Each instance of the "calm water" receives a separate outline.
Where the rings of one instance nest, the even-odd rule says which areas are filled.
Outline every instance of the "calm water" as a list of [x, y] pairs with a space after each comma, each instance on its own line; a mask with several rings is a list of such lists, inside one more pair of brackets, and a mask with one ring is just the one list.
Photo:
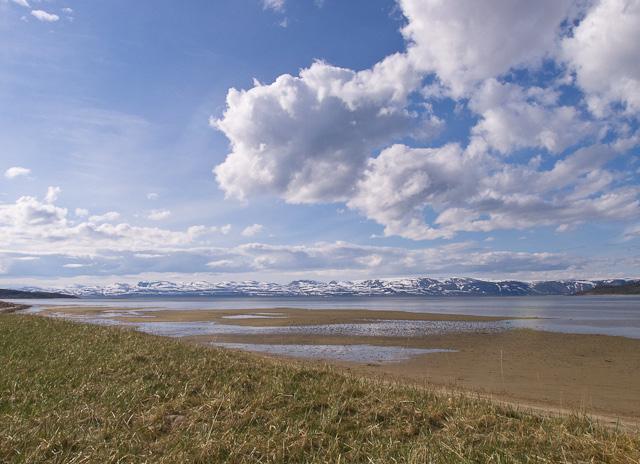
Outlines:
[[583, 297], [381, 297], [297, 297], [279, 298], [275, 297], [261, 298], [152, 298], [56, 300], [31, 300], [29, 304], [50, 306], [61, 305], [140, 308], [151, 309], [259, 309], [279, 307], [317, 309], [342, 309], [399, 310], [413, 312], [540, 318], [535, 320], [509, 320], [509, 327], [522, 327], [557, 332], [614, 335], [640, 339], [640, 296], [588, 296]]
[[426, 349], [385, 346], [362, 345], [279, 345], [228, 343], [213, 343], [210, 345], [235, 349], [310, 359], [327, 359], [343, 361], [350, 361], [372, 363], [382, 363], [403, 361], [415, 356], [427, 354], [453, 352], [453, 350], [439, 349]]

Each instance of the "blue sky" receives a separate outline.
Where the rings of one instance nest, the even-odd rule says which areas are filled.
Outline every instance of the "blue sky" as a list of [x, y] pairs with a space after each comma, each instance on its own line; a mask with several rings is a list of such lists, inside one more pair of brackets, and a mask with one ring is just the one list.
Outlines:
[[640, 1], [490, 0], [484, 7], [472, 0], [441, 2], [433, 0], [298, 0], [160, 1], [0, 0], [0, 284], [11, 285], [88, 283], [153, 279], [184, 280], [268, 280], [281, 282], [297, 278], [340, 279], [425, 275], [528, 279], [614, 277], [638, 277], [640, 260], [639, 142], [640, 84]]

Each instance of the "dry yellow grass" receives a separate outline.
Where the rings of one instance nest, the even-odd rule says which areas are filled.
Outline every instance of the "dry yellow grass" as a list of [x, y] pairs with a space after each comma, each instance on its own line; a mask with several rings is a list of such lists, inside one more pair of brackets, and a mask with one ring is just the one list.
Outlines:
[[505, 463], [520, 462], [601, 462], [624, 463], [640, 462], [640, 440], [637, 436], [599, 426], [586, 417], [552, 418], [530, 414], [465, 396], [445, 395], [405, 386], [395, 386], [345, 375], [326, 368], [302, 367], [223, 350], [201, 347], [115, 328], [100, 327], [22, 315], [0, 315], [0, 463], [75, 462], [195, 462], [346, 462], [432, 462], [436, 463], [481, 462]]

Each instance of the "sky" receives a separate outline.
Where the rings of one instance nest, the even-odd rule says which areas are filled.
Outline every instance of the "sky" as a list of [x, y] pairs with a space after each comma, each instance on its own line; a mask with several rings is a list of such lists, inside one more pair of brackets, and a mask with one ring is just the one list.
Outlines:
[[531, 280], [573, 278], [640, 277], [640, 0], [215, 0], [161, 0], [90, 2], [83, 0], [0, 0], [0, 282], [2, 286], [92, 284], [146, 280], [206, 281], [255, 280], [282, 282], [297, 279], [337, 280], [417, 276]]

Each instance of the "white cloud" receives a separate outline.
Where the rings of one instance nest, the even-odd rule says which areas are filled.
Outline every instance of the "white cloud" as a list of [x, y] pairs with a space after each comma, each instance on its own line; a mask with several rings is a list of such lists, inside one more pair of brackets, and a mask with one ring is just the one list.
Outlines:
[[373, 151], [382, 147], [394, 139], [418, 132], [423, 135], [440, 127], [440, 121], [428, 115], [421, 119], [405, 109], [408, 94], [418, 85], [419, 79], [403, 55], [392, 55], [369, 70], [358, 72], [318, 62], [300, 72], [299, 76], [282, 75], [269, 85], [256, 84], [252, 89], [246, 91], [230, 90], [227, 97], [227, 108], [222, 119], [212, 121], [212, 125], [225, 133], [231, 143], [232, 150], [223, 163], [215, 168], [216, 179], [228, 197], [243, 198], [264, 193], [278, 194], [291, 203], [303, 203], [346, 200], [350, 194], [354, 180], [359, 177]]
[[85, 217], [89, 215], [89, 211], [87, 209], [81, 208], [76, 208], [75, 211], [75, 215], [79, 217]]
[[252, 225], [247, 227], [242, 231], [242, 235], [246, 237], [252, 237], [260, 233], [263, 229], [263, 225], [259, 224], [254, 224]]
[[[0, 204], [0, 227], [15, 228], [26, 228], [20, 231], [24, 234], [29, 234], [29, 227], [45, 226], [64, 227], [67, 225], [67, 210], [56, 206], [48, 202], [44, 203], [33, 197], [25, 196], [20, 198], [13, 204]], [[5, 239], [5, 243], [10, 243], [10, 237], [0, 235]]]
[[110, 211], [101, 215], [94, 215], [90, 217], [89, 218], [89, 222], [98, 224], [96, 223], [112, 222], [116, 221], [121, 217], [120, 213], [114, 211]]
[[[271, 193], [290, 203], [342, 202], [385, 227], [385, 234], [417, 239], [450, 238], [463, 231], [485, 231], [549, 226], [567, 230], [587, 221], [621, 221], [639, 214], [638, 187], [623, 179], [625, 174], [605, 168], [611, 159], [638, 145], [638, 131], [619, 120], [593, 120], [580, 101], [574, 107], [565, 103], [563, 86], [572, 85], [561, 60], [544, 70], [541, 62], [565, 57], [577, 75], [578, 83], [589, 92], [588, 74], [594, 72], [594, 83], [618, 82], [599, 74], [605, 46], [591, 47], [589, 28], [625, 44], [612, 53], [612, 63], [629, 84], [624, 98], [604, 88], [594, 88], [591, 92], [610, 102], [615, 99], [634, 109], [638, 60], [633, 60], [634, 38], [640, 27], [635, 0], [621, 10], [621, 0], [584, 1], [558, 0], [490, 0], [484, 3], [473, 0], [398, 0], [408, 24], [401, 30], [407, 42], [407, 52], [391, 55], [369, 69], [357, 72], [317, 62], [297, 76], [282, 75], [269, 85], [257, 84], [248, 91], [229, 90], [224, 117], [211, 123], [229, 138], [232, 152], [214, 169], [217, 181], [228, 197], [242, 198]], [[457, 142], [423, 149], [390, 144], [423, 128], [427, 138], [443, 123], [433, 115], [429, 98], [453, 97], [458, 117], [467, 109], [478, 116], [466, 147]], [[508, 158], [521, 149], [542, 149], [558, 157], [554, 162], [535, 152], [523, 161]], [[423, 102], [414, 92], [432, 75], [437, 81], [421, 91]], [[596, 56], [591, 67], [581, 65], [584, 53]], [[411, 110], [418, 101], [426, 110], [421, 118]], [[573, 37], [563, 39], [572, 24], [576, 24]], [[619, 32], [612, 31], [618, 18], [623, 24]], [[599, 144], [614, 133], [610, 146]], [[598, 27], [597, 20], [607, 21], [607, 27]], [[516, 70], [528, 76], [519, 80]]]
[[640, 110], [640, 61], [638, 57], [638, 43], [640, 43], [640, 0], [601, 0], [596, 2], [585, 17], [573, 31], [573, 35], [562, 42], [562, 57], [567, 60], [576, 75], [577, 83], [588, 95], [587, 101], [594, 114], [602, 116], [609, 112], [613, 103], [620, 102], [625, 105], [626, 112], [637, 114]]
[[152, 210], [147, 216], [148, 219], [155, 221], [159, 221], [167, 219], [171, 216], [171, 211], [167, 210]]
[[342, 242], [325, 243], [321, 242], [309, 245], [281, 246], [254, 243], [228, 248], [209, 247], [176, 249], [158, 246], [155, 250], [133, 251], [104, 249], [90, 255], [39, 252], [37, 265], [18, 261], [23, 255], [0, 251], [0, 262], [4, 263], [5, 269], [20, 275], [67, 275], [100, 276], [121, 274], [124, 270], [130, 275], [146, 273], [181, 273], [188, 278], [192, 278], [194, 273], [204, 273], [211, 277], [211, 273], [224, 274], [231, 277], [248, 273], [259, 274], [262, 279], [279, 278], [285, 273], [306, 276], [313, 274], [333, 278], [344, 275], [369, 277], [382, 275], [391, 276], [424, 275], [426, 270], [437, 275], [480, 275], [484, 276], [507, 275], [516, 272], [529, 276], [542, 273], [574, 272], [586, 265], [584, 260], [563, 254], [490, 251], [470, 243], [462, 243], [426, 249], [409, 249], [390, 247], [371, 247]]
[[[255, 243], [223, 248], [215, 245], [215, 235], [229, 232], [230, 226], [193, 226], [183, 231], [96, 221], [79, 222], [69, 219], [67, 209], [29, 197], [23, 197], [11, 204], [0, 204], [0, 260], [4, 271], [15, 277], [28, 276], [38, 277], [128, 275], [151, 273], [175, 273], [189, 275], [195, 273], [256, 274], [282, 277], [283, 273], [307, 275], [311, 273], [328, 276], [369, 276], [438, 275], [473, 275], [487, 276], [516, 274], [529, 279], [532, 275], [574, 273], [584, 268], [586, 260], [561, 254], [490, 250], [469, 242], [419, 249], [362, 246], [343, 242], [319, 243], [308, 245], [271, 245]], [[585, 170], [597, 164], [592, 154], [584, 154], [584, 159], [557, 169], [550, 184], [561, 186], [562, 171], [575, 170], [579, 164]], [[457, 156], [464, 156], [457, 147], [448, 147]], [[444, 154], [434, 153], [429, 154], [444, 158]], [[110, 219], [118, 219], [113, 213]]]
[[[618, 175], [603, 167], [618, 154], [611, 148], [602, 144], [581, 149], [569, 156], [556, 162], [552, 169], [540, 171], [535, 162], [525, 165], [506, 165], [487, 155], [452, 144], [438, 149], [413, 149], [400, 144], [384, 150], [379, 157], [370, 161], [366, 176], [358, 185], [356, 193], [347, 205], [384, 226], [386, 235], [397, 235], [415, 240], [441, 238], [450, 238], [460, 231], [479, 231], [486, 232], [499, 229], [523, 229], [538, 226], [568, 226], [594, 220], [607, 221], [625, 220], [640, 214], [640, 189], [636, 186], [612, 187]], [[428, 211], [438, 214], [431, 225], [425, 218]]]
[[401, 8], [408, 21], [402, 32], [409, 45], [409, 56], [417, 67], [427, 73], [433, 72], [455, 97], [459, 97], [468, 93], [475, 84], [486, 79], [503, 75], [513, 68], [536, 65], [553, 50], [561, 23], [572, 11], [572, 2], [568, 0], [487, 0], [479, 2], [475, 0], [398, 0]]
[[210, 261], [206, 262], [207, 267], [217, 272], [280, 271], [325, 271], [326, 275], [346, 271], [353, 273], [364, 272], [370, 275], [424, 275], [425, 270], [440, 275], [452, 273], [465, 275], [475, 273], [491, 274], [497, 272], [560, 270], [581, 265], [581, 261], [561, 254], [490, 251], [477, 247], [470, 243], [461, 243], [426, 249], [407, 249], [391, 247], [371, 247], [342, 242], [318, 243], [310, 245], [282, 246], [253, 243], [226, 250], [214, 250]]
[[66, 7], [61, 9], [63, 10], [62, 11], [67, 14], [71, 14], [75, 11], [72, 8]]
[[150, 200], [157, 200], [159, 198], [159, 194], [154, 192], [151, 192], [147, 194], [147, 199]]
[[452, 235], [451, 231], [436, 230], [427, 225], [424, 220], [425, 208], [430, 205], [439, 205], [456, 201], [475, 193], [481, 172], [477, 167], [473, 158], [468, 159], [459, 145], [451, 144], [438, 149], [412, 149], [403, 145], [396, 145], [384, 150], [376, 159], [371, 159], [364, 179], [358, 185], [354, 197], [348, 202], [348, 206], [359, 211], [369, 218], [385, 226], [385, 235], [398, 235], [413, 239], [430, 239]]
[[18, 177], [25, 176], [27, 176], [31, 174], [31, 170], [27, 168], [15, 166], [16, 167], [11, 167], [6, 170], [4, 176], [8, 179], [14, 179]]
[[537, 87], [526, 89], [514, 84], [502, 84], [494, 79], [489, 79], [483, 83], [479, 90], [473, 94], [469, 107], [481, 115], [481, 120], [472, 128], [472, 133], [481, 137], [492, 147], [503, 153], [507, 154], [517, 149], [529, 147], [537, 147], [544, 148], [553, 153], [558, 153], [588, 137], [598, 136], [597, 127], [581, 118], [579, 112], [572, 106], [558, 106], [556, 102], [557, 96], [554, 91]]
[[285, 0], [262, 0], [263, 8], [266, 9], [271, 9], [271, 10], [279, 12], [284, 11], [285, 4]]
[[224, 235], [228, 235], [233, 227], [229, 224], [221, 226], [205, 226], [201, 225], [193, 226], [189, 227], [187, 231], [188, 235], [193, 238], [198, 238], [206, 236], [211, 234], [215, 234], [220, 233]]
[[53, 203], [57, 200], [59, 196], [62, 191], [60, 187], [56, 186], [49, 186], [45, 197], [45, 201], [48, 203]]
[[634, 239], [640, 237], [640, 224], [634, 224], [632, 225], [627, 227], [623, 232], [623, 239], [625, 240], [629, 240]]
[[166, 250], [193, 246], [197, 243], [203, 246], [208, 246], [210, 237], [215, 234], [229, 234], [230, 225], [218, 227], [193, 226], [183, 231], [176, 231], [152, 227], [139, 227], [117, 221], [121, 218], [118, 212], [112, 212], [92, 216], [85, 220], [79, 219], [70, 219], [67, 208], [62, 208], [51, 202], [41, 201], [33, 197], [26, 196], [20, 198], [14, 203], [0, 203], [0, 251], [5, 250], [26, 253], [55, 253], [73, 255], [78, 253], [93, 255], [100, 250], [145, 252], [151, 250]]
[[55, 14], [49, 13], [43, 10], [32, 10], [30, 14], [40, 21], [45, 22], [55, 22], [59, 20], [59, 16]]
[[11, 0], [16, 4], [26, 8], [30, 8], [30, 6], [27, 0]]

